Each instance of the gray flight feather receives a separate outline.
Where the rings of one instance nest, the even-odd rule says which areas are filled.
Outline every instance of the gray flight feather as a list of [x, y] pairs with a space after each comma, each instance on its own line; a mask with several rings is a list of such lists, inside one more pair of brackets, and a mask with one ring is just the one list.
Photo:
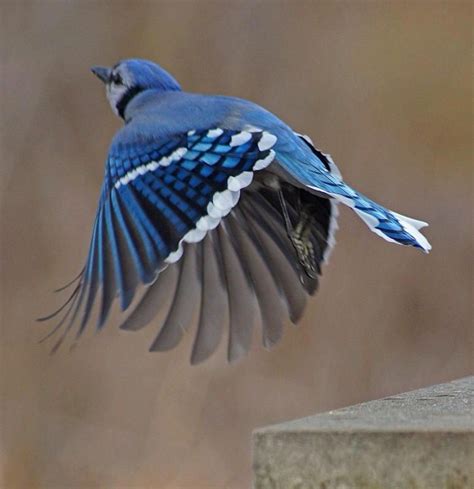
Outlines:
[[[246, 214], [250, 216], [249, 222], [259, 243], [261, 251], [276, 283], [282, 292], [287, 304], [291, 321], [295, 323], [301, 318], [307, 301], [307, 295], [304, 289], [301, 285], [298, 272], [290, 263], [295, 261], [294, 251], [291, 249], [282, 250], [278, 245], [275, 239], [266, 231], [271, 227], [273, 234], [281, 232], [281, 226], [274, 222], [270, 214], [266, 215], [266, 211], [260, 207], [261, 216], [254, 215], [251, 206], [245, 206]], [[280, 240], [283, 241], [285, 237], [280, 235]]]
[[261, 315], [263, 334], [263, 342], [264, 346], [269, 348], [279, 341], [282, 335], [283, 329], [283, 319], [287, 314], [284, 305], [284, 301], [280, 291], [274, 281], [271, 273], [256, 244], [256, 240], [252, 238], [252, 230], [249, 228], [246, 217], [237, 207], [228, 218], [230, 226], [238, 244], [239, 252], [242, 258], [248, 265], [258, 300]]
[[252, 340], [252, 334], [254, 326], [259, 314], [258, 306], [251, 279], [245, 272], [245, 267], [242, 266], [235, 241], [228, 228], [227, 221], [225, 219], [217, 229], [220, 242], [220, 246], [224, 263], [229, 301], [229, 336], [227, 353], [227, 357], [230, 362], [234, 362], [241, 358], [249, 351]]
[[121, 325], [120, 328], [126, 330], [135, 331], [140, 329], [147, 325], [155, 319], [159, 313], [162, 315], [167, 314], [163, 307], [169, 299], [170, 293], [174, 294], [176, 288], [178, 269], [177, 265], [172, 265], [162, 270], [155, 281], [147, 287], [146, 291], [133, 311]]
[[201, 307], [198, 328], [194, 342], [191, 357], [191, 363], [196, 364], [206, 360], [217, 348], [221, 339], [224, 328], [227, 324], [228, 320], [228, 308], [227, 291], [222, 279], [222, 275], [220, 271], [216, 247], [218, 246], [214, 237], [214, 232], [208, 233], [200, 244], [202, 251], [202, 282]]
[[192, 325], [193, 317], [201, 293], [197, 265], [196, 250], [194, 246], [186, 244], [184, 246], [183, 256], [180, 261], [181, 265], [176, 293], [162, 328], [150, 348], [151, 351], [165, 351], [174, 348], [180, 341], [185, 331], [189, 329]]

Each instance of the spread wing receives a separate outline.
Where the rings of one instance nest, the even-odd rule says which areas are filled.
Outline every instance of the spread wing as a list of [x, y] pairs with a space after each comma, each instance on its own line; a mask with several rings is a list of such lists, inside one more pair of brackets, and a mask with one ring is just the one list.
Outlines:
[[[105, 177], [92, 233], [90, 248], [85, 266], [68, 301], [56, 312], [42, 320], [60, 316], [59, 322], [47, 337], [62, 331], [53, 348], [57, 349], [73, 326], [77, 325], [76, 337], [80, 336], [89, 321], [94, 304], [99, 301], [97, 329], [103, 327], [115, 298], [119, 298], [122, 311], [128, 309], [140, 284], [154, 284], [146, 291], [161, 292], [170, 286], [170, 281], [180, 284], [168, 316], [185, 316], [187, 295], [181, 291], [188, 290], [190, 301], [195, 287], [191, 286], [196, 280], [203, 286], [213, 288], [215, 294], [223, 293], [217, 283], [225, 280], [223, 262], [242, 261], [241, 256], [236, 253], [237, 242], [248, 247], [248, 237], [239, 238], [238, 224], [234, 221], [216, 231], [223, 217], [227, 216], [239, 201], [240, 191], [251, 183], [255, 172], [266, 168], [274, 158], [275, 135], [260, 130], [240, 131], [213, 128], [205, 131], [190, 131], [165, 141], [144, 137], [136, 137], [134, 141], [115, 139], [106, 162]], [[127, 329], [137, 329], [150, 314], [151, 305], [159, 307], [159, 298], [145, 295], [134, 314], [123, 326]], [[216, 309], [216, 301], [202, 295], [200, 315], [206, 330], [212, 330], [207, 324], [221, 320]], [[243, 275], [232, 283], [234, 300], [239, 300], [235, 285], [239, 281], [252, 281], [244, 263]], [[213, 348], [205, 333], [198, 335], [205, 351]], [[167, 345], [166, 328], [154, 346], [158, 349]], [[236, 234], [226, 246], [221, 246], [232, 228], [236, 228]]]

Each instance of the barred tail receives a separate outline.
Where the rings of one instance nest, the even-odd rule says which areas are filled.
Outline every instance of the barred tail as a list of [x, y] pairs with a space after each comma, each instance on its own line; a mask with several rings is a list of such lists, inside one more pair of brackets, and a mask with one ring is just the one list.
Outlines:
[[299, 150], [305, 150], [309, 147], [311, 151], [309, 159], [307, 152], [304, 156], [295, 154], [277, 153], [277, 159], [283, 171], [295, 179], [307, 189], [315, 191], [317, 195], [328, 197], [353, 209], [372, 231], [388, 241], [419, 248], [427, 253], [431, 250], [431, 246], [427, 239], [418, 231], [429, 224], [422, 221], [407, 217], [387, 209], [359, 193], [344, 182], [340, 173], [330, 156], [317, 149], [308, 137], [296, 134], [305, 143], [305, 147], [298, 146]]
[[323, 193], [353, 209], [356, 213], [367, 225], [372, 231], [386, 240], [392, 242], [404, 245], [413, 246], [422, 249], [426, 254], [431, 250], [431, 246], [427, 239], [423, 236], [419, 230], [428, 225], [426, 222], [407, 217], [387, 209], [354, 190], [346, 184], [341, 179], [335, 179], [326, 175], [326, 182], [321, 181], [318, 186], [307, 186], [317, 191]]
[[354, 210], [359, 216], [368, 226], [372, 231], [388, 241], [404, 245], [414, 246], [421, 249], [427, 254], [431, 249], [431, 245], [419, 230], [424, 227], [428, 226], [428, 223], [411, 218], [386, 209], [373, 202], [373, 207], [363, 210], [354, 205]]

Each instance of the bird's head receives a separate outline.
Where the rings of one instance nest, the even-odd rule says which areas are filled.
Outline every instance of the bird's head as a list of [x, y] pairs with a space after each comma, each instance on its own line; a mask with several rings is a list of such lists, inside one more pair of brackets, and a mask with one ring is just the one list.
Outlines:
[[180, 86], [176, 80], [160, 66], [152, 62], [141, 59], [128, 59], [119, 62], [111, 68], [98, 66], [93, 67], [91, 70], [99, 79], [105, 83], [107, 96], [113, 111], [119, 116], [124, 118], [124, 114], [127, 104], [138, 94], [143, 91], [151, 89], [162, 91], [177, 91], [181, 90]]

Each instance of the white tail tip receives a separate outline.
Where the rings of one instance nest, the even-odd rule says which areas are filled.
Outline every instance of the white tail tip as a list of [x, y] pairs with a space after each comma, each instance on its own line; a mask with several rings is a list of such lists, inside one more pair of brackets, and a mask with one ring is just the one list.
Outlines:
[[432, 248], [431, 244], [428, 241], [425, 236], [418, 231], [421, 229], [428, 226], [428, 223], [405, 216], [391, 211], [393, 215], [397, 218], [404, 229], [406, 231], [414, 237], [418, 243], [427, 254]]

